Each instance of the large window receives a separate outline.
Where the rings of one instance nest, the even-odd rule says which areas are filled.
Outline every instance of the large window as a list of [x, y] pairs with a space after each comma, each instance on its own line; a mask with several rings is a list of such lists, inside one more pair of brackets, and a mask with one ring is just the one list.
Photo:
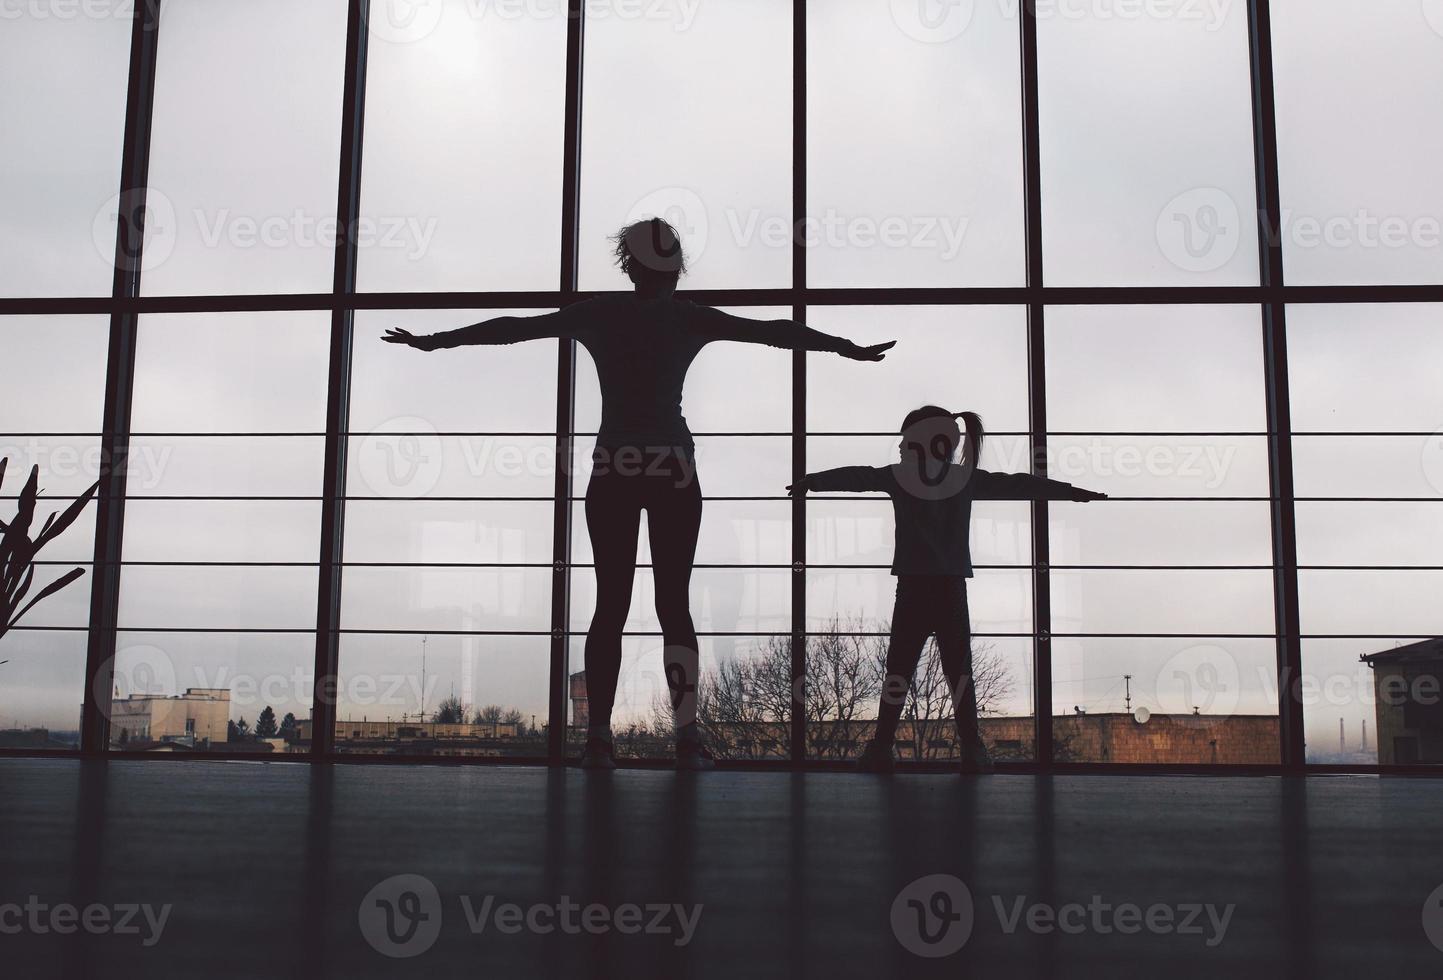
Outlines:
[[[873, 731], [893, 601], [893, 510], [879, 494], [787, 496], [800, 472], [895, 460], [902, 416], [925, 403], [981, 413], [989, 432], [985, 469], [1045, 475], [1109, 494], [1104, 503], [981, 501], [973, 512], [969, 595], [982, 736], [998, 759], [1023, 766], [1443, 763], [1443, 739], [1422, 702], [1443, 575], [1443, 406], [1436, 392], [1443, 304], [1438, 108], [1443, 20], [1417, 0], [1189, 4], [944, 4], [865, 0], [742, 0], [705, 4], [163, 0], [159, 3], [0, 10], [0, 340], [0, 447], [10, 462], [0, 499], [5, 519], [32, 464], [53, 510], [101, 479], [102, 493], [36, 568], [34, 589], [77, 566], [87, 573], [0, 640], [0, 745], [98, 750], [502, 757], [556, 762], [577, 751], [588, 709], [583, 650], [597, 589], [583, 501], [601, 409], [595, 368], [584, 348], [553, 340], [425, 353], [381, 343], [389, 326], [430, 334], [503, 314], [533, 316], [628, 286], [608, 238], [628, 220], [660, 214], [681, 229], [697, 299], [746, 317], [799, 320], [862, 344], [899, 341], [882, 365], [755, 346], [712, 345], [690, 371], [682, 407], [696, 438], [705, 512], [691, 589], [711, 729], [724, 759], [790, 763], [845, 762]], [[666, 757], [672, 736], [644, 522], [613, 726], [624, 756]], [[901, 759], [940, 764], [958, 755], [935, 649], [927, 649], [898, 734]]]

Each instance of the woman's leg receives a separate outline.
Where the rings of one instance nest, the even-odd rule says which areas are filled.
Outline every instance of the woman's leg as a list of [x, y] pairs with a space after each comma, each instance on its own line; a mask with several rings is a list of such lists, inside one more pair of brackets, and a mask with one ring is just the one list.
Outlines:
[[877, 727], [873, 742], [880, 747], [891, 748], [912, 679], [927, 639], [931, 635], [935, 612], [931, 609], [933, 589], [923, 588], [921, 583], [899, 577], [878, 714]]
[[959, 749], [964, 758], [969, 758], [981, 744], [978, 722], [978, 705], [972, 658], [970, 622], [965, 578], [948, 582], [938, 597], [939, 628], [938, 644], [943, 670], [951, 690], [957, 728]]
[[588, 735], [608, 735], [622, 655], [622, 635], [630, 604], [635, 570], [641, 504], [639, 479], [611, 472], [594, 475], [588, 486], [585, 509], [594, 558], [596, 581], [596, 609], [586, 638], [584, 651], [590, 725]]
[[672, 468], [668, 475], [652, 477], [652, 491], [648, 496], [647, 511], [657, 612], [664, 643], [664, 667], [672, 702], [677, 736], [696, 736], [697, 687], [699, 676], [699, 646], [689, 606], [689, 587], [702, 515], [702, 494], [693, 468], [688, 464]]

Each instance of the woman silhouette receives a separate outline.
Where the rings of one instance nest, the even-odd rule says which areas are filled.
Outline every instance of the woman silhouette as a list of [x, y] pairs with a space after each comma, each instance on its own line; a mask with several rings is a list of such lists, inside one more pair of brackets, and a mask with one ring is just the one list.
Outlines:
[[[789, 320], [761, 321], [738, 317], [674, 296], [686, 263], [679, 237], [671, 224], [653, 217], [624, 227], [614, 238], [616, 263], [635, 285], [633, 294], [591, 298], [550, 314], [524, 318], [501, 317], [431, 336], [415, 336], [400, 328], [388, 331], [384, 340], [428, 351], [470, 345], [499, 345], [544, 338], [575, 338], [594, 358], [602, 394], [602, 417], [585, 504], [597, 578], [596, 610], [585, 642], [585, 666], [590, 712], [588, 735], [580, 764], [587, 768], [615, 768], [610, 722], [621, 662], [623, 628], [630, 606], [641, 511], [647, 511], [658, 619], [663, 631], [665, 670], [675, 715], [677, 768], [706, 769], [715, 765], [695, 724], [695, 693], [699, 670], [698, 643], [689, 608], [689, 585], [702, 513], [702, 495], [694, 464], [694, 443], [680, 407], [688, 368], [704, 346], [715, 341], [736, 341], [785, 349], [832, 352], [855, 360], [880, 361], [893, 342], [864, 348]], [[736, 378], [738, 394], [744, 394], [748, 379]]]

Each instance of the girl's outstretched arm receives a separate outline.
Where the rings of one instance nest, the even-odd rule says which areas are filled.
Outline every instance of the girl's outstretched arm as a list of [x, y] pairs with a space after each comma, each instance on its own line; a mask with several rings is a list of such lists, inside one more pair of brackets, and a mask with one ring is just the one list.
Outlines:
[[703, 308], [702, 330], [710, 339], [767, 345], [784, 349], [837, 353], [850, 359], [865, 361], [882, 361], [888, 351], [895, 345], [896, 341], [865, 347], [859, 346], [847, 339], [830, 335], [789, 319], [763, 321], [741, 317], [710, 308]]
[[576, 336], [583, 320], [575, 314], [575, 306], [549, 313], [526, 317], [502, 316], [456, 329], [429, 335], [414, 335], [402, 328], [392, 328], [381, 338], [387, 342], [404, 345], [427, 351], [473, 345], [503, 345], [538, 339]]
[[887, 492], [886, 469], [861, 466], [848, 466], [806, 475], [796, 484], [787, 486], [788, 493], [796, 497], [809, 491], [858, 492]]
[[1107, 499], [1107, 495], [1077, 487], [1071, 484], [1026, 474], [1000, 474], [978, 469], [971, 475], [973, 499], [1022, 500], [1054, 500], [1084, 502]]

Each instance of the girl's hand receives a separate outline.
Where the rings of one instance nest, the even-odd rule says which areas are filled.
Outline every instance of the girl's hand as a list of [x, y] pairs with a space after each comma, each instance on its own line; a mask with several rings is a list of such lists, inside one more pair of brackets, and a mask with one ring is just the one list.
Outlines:
[[1096, 492], [1080, 488], [1074, 488], [1069, 499], [1076, 502], [1087, 502], [1104, 500], [1108, 499], [1108, 495], [1104, 493]]
[[438, 346], [434, 339], [428, 336], [417, 336], [402, 328], [390, 328], [382, 338], [385, 342], [413, 347], [418, 350], [431, 351], [438, 349]]
[[850, 344], [840, 352], [842, 356], [853, 360], [874, 362], [883, 360], [886, 352], [896, 345], [896, 341], [864, 347], [854, 344]]

